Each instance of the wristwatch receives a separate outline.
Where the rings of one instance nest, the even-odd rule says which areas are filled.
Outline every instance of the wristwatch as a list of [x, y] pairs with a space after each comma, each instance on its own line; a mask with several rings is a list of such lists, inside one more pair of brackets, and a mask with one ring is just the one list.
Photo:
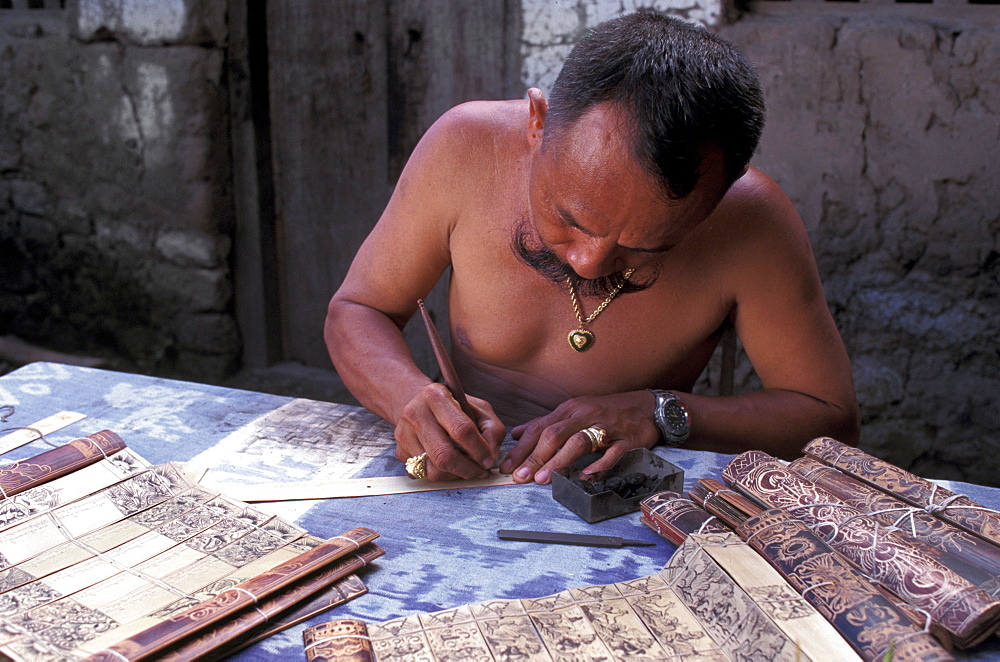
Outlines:
[[679, 447], [688, 440], [690, 433], [690, 417], [686, 407], [677, 395], [666, 390], [648, 389], [656, 398], [656, 403], [653, 415], [654, 421], [660, 433], [662, 444], [671, 447]]

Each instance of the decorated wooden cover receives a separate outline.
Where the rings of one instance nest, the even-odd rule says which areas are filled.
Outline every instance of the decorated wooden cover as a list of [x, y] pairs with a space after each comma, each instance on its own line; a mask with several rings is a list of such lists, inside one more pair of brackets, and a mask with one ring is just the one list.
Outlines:
[[996, 630], [1000, 619], [1000, 602], [870, 517], [845, 503], [831, 493], [793, 471], [774, 458], [759, 451], [748, 451], [736, 457], [722, 472], [727, 483], [770, 507], [783, 509], [807, 524], [834, 548], [855, 563], [862, 572], [917, 608], [925, 610], [937, 624], [946, 629], [960, 647], [970, 647], [982, 641]]

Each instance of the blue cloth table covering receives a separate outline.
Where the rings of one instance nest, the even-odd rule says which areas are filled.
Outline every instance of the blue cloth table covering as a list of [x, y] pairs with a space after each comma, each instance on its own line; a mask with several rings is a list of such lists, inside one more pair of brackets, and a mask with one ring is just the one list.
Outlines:
[[[371, 622], [493, 599], [541, 597], [576, 587], [613, 583], [654, 574], [664, 566], [676, 548], [639, 522], [638, 513], [589, 524], [552, 499], [550, 487], [531, 484], [259, 505], [261, 509], [290, 519], [316, 536], [327, 538], [361, 525], [378, 531], [387, 554], [361, 573], [370, 593], [233, 655], [234, 660], [303, 659], [301, 630], [332, 618], [356, 618]], [[0, 428], [24, 427], [65, 409], [87, 415], [81, 421], [4, 455], [4, 462], [22, 459], [106, 428], [121, 435], [128, 446], [154, 464], [192, 460], [221, 482], [265, 483], [308, 480], [315, 475], [349, 478], [402, 475], [402, 466], [395, 457], [391, 428], [358, 408], [158, 378], [47, 363], [33, 363], [0, 377], [0, 404], [16, 408]], [[503, 541], [496, 538], [498, 529], [526, 529], [619, 536], [657, 543], [650, 547], [599, 548]], [[654, 452], [685, 470], [685, 490], [700, 478], [721, 478], [721, 469], [733, 456], [680, 449], [657, 448]], [[944, 486], [992, 508], [1000, 508], [1000, 489], [942, 480]], [[996, 637], [973, 650], [955, 652], [961, 660], [1000, 660], [1000, 642]], [[367, 425], [371, 432], [361, 438], [343, 438], [343, 420]], [[292, 412], [293, 424], [283, 425], [276, 413]]]

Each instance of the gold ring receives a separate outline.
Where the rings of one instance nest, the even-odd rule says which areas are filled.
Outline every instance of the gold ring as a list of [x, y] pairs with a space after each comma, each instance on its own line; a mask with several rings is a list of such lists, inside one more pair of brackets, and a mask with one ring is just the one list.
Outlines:
[[606, 442], [607, 430], [598, 426], [591, 426], [580, 431], [590, 442], [591, 446], [590, 452], [592, 453], [610, 446], [612, 442]]
[[408, 458], [405, 462], [405, 470], [407, 475], [413, 479], [420, 479], [425, 478], [427, 474], [426, 470], [427, 464], [427, 452]]

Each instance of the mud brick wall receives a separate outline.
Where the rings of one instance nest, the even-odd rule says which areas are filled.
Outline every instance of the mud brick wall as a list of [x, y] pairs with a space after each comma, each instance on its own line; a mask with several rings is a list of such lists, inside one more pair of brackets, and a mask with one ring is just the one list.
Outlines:
[[770, 106], [769, 130], [758, 160], [791, 193], [809, 229], [828, 299], [849, 350], [863, 417], [862, 448], [924, 475], [1000, 484], [1000, 272], [997, 261], [1000, 226], [1000, 170], [996, 160], [1000, 133], [1000, 9], [996, 27], [986, 28], [900, 18], [861, 19], [801, 18], [740, 21], [722, 32], [745, 48], [764, 78]]
[[[899, 15], [838, 17], [830, 15], [764, 16], [747, 14], [729, 24], [721, 11], [703, 3], [687, 17], [708, 24], [741, 47], [759, 69], [768, 102], [768, 124], [755, 163], [778, 181], [793, 199], [809, 230], [830, 305], [852, 358], [855, 381], [863, 416], [862, 448], [923, 475], [999, 485], [1000, 481], [1000, 278], [998, 274], [998, 235], [1000, 231], [1000, 168], [997, 164], [1000, 122], [1000, 6], [993, 26], [962, 22], [961, 11], [948, 21], [924, 19], [902, 5]], [[540, 17], [525, 40], [525, 84], [549, 88], [555, 68], [553, 61], [596, 16], [630, 9], [631, 3], [593, 0], [552, 5], [539, 2], [532, 16]], [[744, 356], [736, 371], [738, 389], [755, 389], [758, 383]], [[719, 370], [716, 357], [700, 386], [711, 393]], [[651, 3], [669, 12], [671, 2]]]
[[241, 346], [231, 310], [232, 289], [228, 261], [232, 222], [224, 79], [226, 33], [225, 2], [121, 3], [82, 0], [36, 9], [0, 9], [0, 334], [11, 334], [56, 349], [113, 356], [129, 369], [199, 377], [215, 377], [233, 368]]
[[[769, 122], [756, 162], [783, 186], [799, 208], [810, 233], [832, 310], [851, 354], [864, 421], [861, 447], [924, 475], [1000, 485], [1000, 290], [997, 241], [1000, 230], [1000, 171], [995, 158], [1000, 129], [1000, 18], [991, 25], [962, 23], [962, 11], [952, 18], [922, 19], [912, 2], [896, 16], [743, 16], [733, 23], [721, 0], [573, 0], [522, 0], [522, 83], [548, 89], [562, 59], [582, 30], [616, 14], [646, 5], [708, 24], [744, 48], [761, 73], [769, 105]], [[112, 352], [145, 371], [211, 379], [235, 367], [241, 346], [231, 311], [230, 239], [233, 227], [225, 101], [225, 1], [150, 2], [73, 0], [46, 3], [44, 10], [0, 10], [0, 331], [66, 351]], [[738, 388], [754, 388], [755, 377], [745, 361], [737, 365]], [[713, 390], [717, 361], [700, 384]]]

